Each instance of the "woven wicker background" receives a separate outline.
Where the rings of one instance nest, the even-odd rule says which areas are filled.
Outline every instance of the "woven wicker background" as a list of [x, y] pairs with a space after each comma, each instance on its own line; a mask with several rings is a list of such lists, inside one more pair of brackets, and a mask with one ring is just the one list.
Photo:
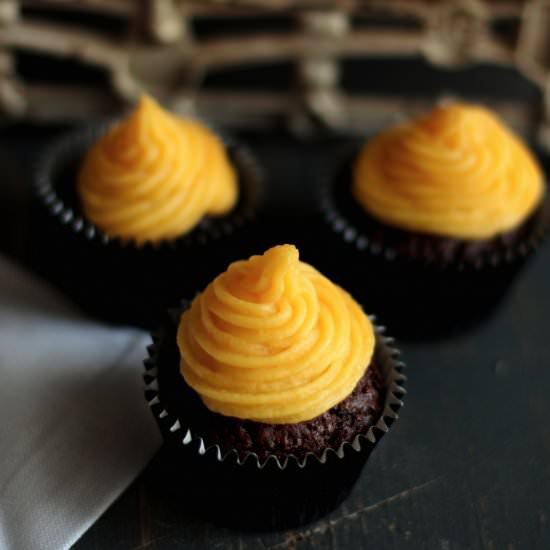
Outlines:
[[[359, 131], [383, 124], [396, 117], [425, 109], [428, 104], [450, 95], [461, 95], [460, 82], [492, 79], [498, 94], [485, 94], [482, 84], [468, 95], [491, 104], [516, 127], [550, 146], [550, 0], [454, 0], [450, 1], [420, 0], [246, 0], [0, 0], [0, 112], [4, 120], [18, 117], [33, 120], [70, 120], [112, 114], [147, 90], [175, 111], [198, 111], [225, 125], [264, 126], [282, 123], [303, 134], [323, 126], [336, 131]], [[499, 80], [500, 71], [517, 71], [531, 91], [527, 98], [508, 89], [508, 79]], [[417, 79], [427, 79], [426, 65], [433, 72], [429, 94], [414, 93]], [[383, 83], [389, 79], [394, 87], [386, 94]], [[402, 73], [408, 59], [413, 68]], [[349, 66], [355, 76], [347, 77]]]

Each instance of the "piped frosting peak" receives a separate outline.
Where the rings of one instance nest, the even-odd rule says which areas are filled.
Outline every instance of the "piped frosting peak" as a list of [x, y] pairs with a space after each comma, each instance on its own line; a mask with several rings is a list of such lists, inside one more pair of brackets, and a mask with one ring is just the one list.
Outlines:
[[85, 216], [106, 234], [139, 243], [173, 239], [190, 231], [206, 215], [220, 215], [229, 211], [237, 201], [237, 188], [236, 177], [220, 140], [196, 121], [181, 119], [164, 110], [151, 98], [144, 95], [131, 115], [114, 126], [90, 148], [81, 167], [78, 180], [78, 189]]
[[306, 263], [300, 262], [298, 251], [293, 245], [281, 245], [270, 249], [262, 255], [233, 263], [198, 295], [182, 316], [177, 338], [181, 356], [181, 372], [186, 381], [199, 395], [210, 410], [229, 416], [276, 424], [306, 421], [323, 413], [344, 399], [351, 393], [371, 362], [375, 339], [372, 324], [361, 308], [348, 294]]
[[367, 143], [358, 156], [354, 169], [353, 194], [360, 205], [371, 215], [384, 223], [403, 229], [436, 235], [475, 240], [489, 238], [517, 227], [531, 214], [539, 203], [544, 192], [543, 176], [535, 160], [523, 143], [488, 110], [480, 106], [461, 104], [453, 104], [436, 108], [427, 116], [382, 132]]

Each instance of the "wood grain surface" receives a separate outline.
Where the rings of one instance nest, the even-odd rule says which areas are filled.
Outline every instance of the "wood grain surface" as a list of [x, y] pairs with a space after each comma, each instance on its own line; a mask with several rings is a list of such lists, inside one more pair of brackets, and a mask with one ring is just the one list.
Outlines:
[[[550, 549], [550, 241], [525, 268], [494, 316], [474, 330], [454, 338], [432, 343], [400, 343], [408, 369], [408, 394], [400, 418], [372, 455], [356, 488], [343, 506], [321, 521], [301, 529], [274, 533], [243, 533], [217, 527], [193, 514], [193, 503], [169, 494], [172, 468], [185, 468], [185, 464], [173, 464], [161, 450], [136, 480], [74, 547], [79, 550], [120, 549], [124, 550], [207, 549], [265, 550], [304, 549], [366, 549], [511, 550]], [[314, 223], [311, 196], [321, 177], [330, 168], [340, 144], [327, 140], [303, 145], [282, 135], [270, 136], [256, 134], [243, 137], [256, 151], [270, 174], [269, 207], [273, 223]], [[0, 185], [0, 250], [24, 261], [24, 250], [30, 162], [38, 147], [51, 133], [7, 128], [0, 135], [0, 166], [3, 176]]]

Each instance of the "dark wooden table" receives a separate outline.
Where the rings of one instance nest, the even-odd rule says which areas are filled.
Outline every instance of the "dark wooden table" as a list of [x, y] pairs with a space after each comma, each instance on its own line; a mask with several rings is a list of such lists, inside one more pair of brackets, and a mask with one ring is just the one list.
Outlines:
[[[167, 461], [161, 450], [137, 479], [75, 546], [80, 550], [126, 549], [131, 550], [186, 548], [285, 549], [330, 548], [471, 550], [550, 549], [550, 242], [546, 243], [516, 282], [494, 316], [479, 327], [459, 337], [434, 343], [400, 344], [408, 370], [408, 393], [401, 417], [373, 454], [356, 488], [344, 505], [319, 523], [287, 532], [250, 534], [219, 528], [192, 515], [183, 503], [165, 496]], [[272, 213], [288, 212], [288, 201], [282, 197], [292, 197], [291, 213], [300, 213], [303, 223], [311, 223], [311, 193], [320, 177], [330, 166], [336, 146], [332, 140], [303, 146], [284, 136], [246, 136], [271, 175], [269, 202]], [[13, 128], [0, 133], [0, 250], [23, 261], [28, 209], [29, 162], [39, 146], [53, 132]]]

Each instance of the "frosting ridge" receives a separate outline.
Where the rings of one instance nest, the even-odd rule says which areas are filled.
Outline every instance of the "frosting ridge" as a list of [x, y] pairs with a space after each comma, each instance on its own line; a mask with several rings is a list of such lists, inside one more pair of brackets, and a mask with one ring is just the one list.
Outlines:
[[352, 193], [359, 204], [374, 217], [387, 224], [408, 230], [437, 235], [476, 240], [489, 238], [517, 227], [535, 210], [544, 193], [543, 175], [537, 163], [524, 144], [489, 111], [481, 106], [462, 104], [452, 104], [436, 108], [427, 116], [382, 132], [367, 143], [361, 151], [354, 166]]
[[345, 291], [331, 282], [308, 264], [299, 261], [298, 251], [292, 244], [270, 248], [265, 254], [233, 263], [198, 295], [181, 317], [177, 338], [181, 356], [180, 370], [185, 380], [200, 396], [208, 409], [225, 415], [273, 424], [296, 423], [311, 419], [323, 413], [347, 397], [361, 378], [371, 361], [375, 340], [372, 324], [360, 307]]
[[218, 215], [226, 213], [236, 204], [238, 192], [235, 173], [228, 160], [223, 145], [217, 137], [197, 122], [178, 118], [165, 111], [149, 97], [144, 96], [130, 116], [115, 125], [91, 147], [85, 157], [78, 176], [78, 190], [85, 216], [105, 233], [141, 244], [175, 238], [191, 230], [205, 214]]

